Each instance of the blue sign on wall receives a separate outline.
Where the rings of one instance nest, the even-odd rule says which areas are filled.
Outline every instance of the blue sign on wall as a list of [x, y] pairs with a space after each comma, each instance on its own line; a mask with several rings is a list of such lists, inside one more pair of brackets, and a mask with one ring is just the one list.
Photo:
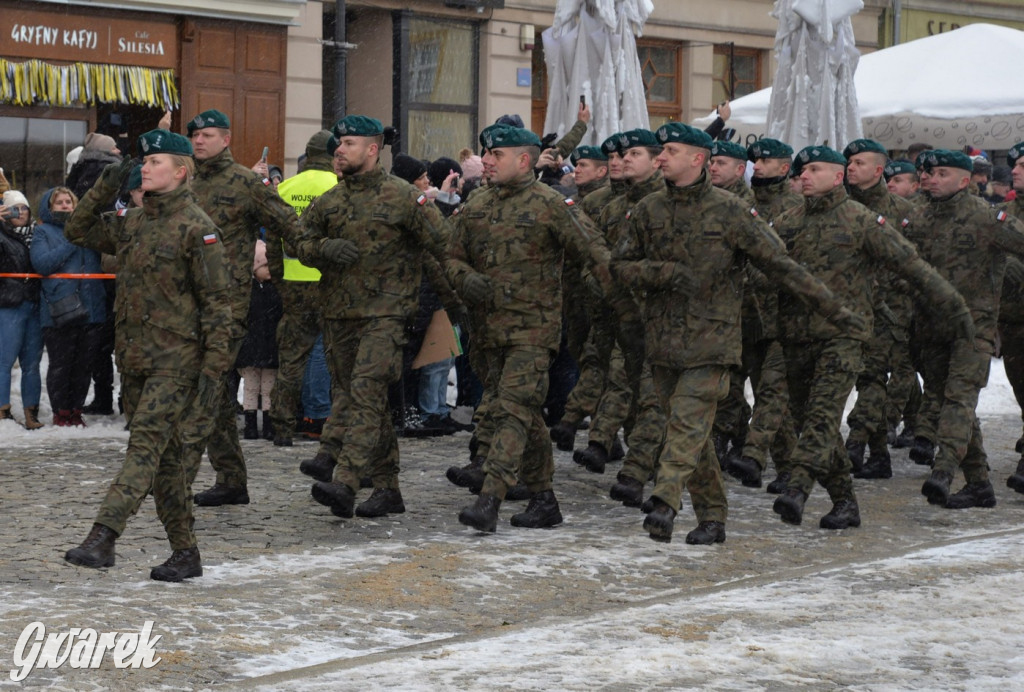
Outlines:
[[532, 86], [532, 72], [531, 68], [517, 68], [517, 73], [516, 84], [520, 87], [528, 87]]

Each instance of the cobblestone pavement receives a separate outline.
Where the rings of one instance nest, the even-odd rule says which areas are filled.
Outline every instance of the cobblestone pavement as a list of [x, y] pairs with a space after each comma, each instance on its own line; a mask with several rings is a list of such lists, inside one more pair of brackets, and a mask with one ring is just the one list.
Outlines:
[[[104, 490], [122, 461], [127, 435], [111, 423], [108, 436], [73, 430], [65, 441], [52, 435], [8, 445], [0, 431], [0, 518], [0, 686], [15, 684], [8, 678], [18, 638], [29, 623], [41, 621], [50, 633], [89, 627], [98, 631], [137, 632], [151, 619], [161, 661], [151, 669], [117, 670], [108, 656], [99, 670], [33, 670], [27, 683], [65, 689], [196, 689], [223, 685], [283, 689], [324, 681], [333, 689], [360, 688], [364, 672], [377, 688], [430, 686], [482, 689], [482, 679], [416, 677], [415, 664], [387, 683], [380, 670], [403, 671], [402, 661], [444, 658], [446, 648], [461, 643], [507, 647], [509, 633], [541, 632], [534, 628], [613, 627], [621, 610], [675, 603], [682, 596], [705, 606], [701, 621], [687, 625], [687, 612], [676, 613], [678, 629], [652, 635], [699, 642], [714, 614], [704, 600], [723, 588], [745, 589], [786, 582], [900, 556], [929, 546], [1024, 533], [1024, 498], [1004, 486], [1017, 458], [1012, 449], [1020, 429], [1019, 417], [1007, 415], [983, 421], [999, 506], [990, 510], [950, 511], [929, 506], [918, 492], [927, 470], [908, 461], [905, 450], [894, 450], [894, 479], [856, 482], [863, 518], [863, 528], [833, 533], [817, 529], [817, 519], [831, 508], [820, 487], [808, 502], [803, 526], [784, 526], [771, 511], [772, 495], [731, 482], [728, 541], [713, 547], [687, 546], [682, 539], [695, 521], [687, 504], [676, 521], [676, 539], [669, 544], [651, 542], [641, 528], [642, 514], [606, 499], [617, 466], [598, 476], [572, 463], [570, 454], [556, 451], [556, 487], [566, 524], [551, 530], [514, 529], [507, 520], [520, 504], [505, 503], [497, 535], [481, 536], [457, 524], [456, 515], [473, 497], [444, 480], [445, 468], [466, 462], [469, 435], [401, 441], [405, 514], [381, 519], [337, 519], [309, 497], [310, 480], [297, 471], [298, 463], [316, 452], [312, 442], [279, 449], [264, 441], [243, 442], [250, 470], [250, 505], [197, 509], [197, 529], [206, 575], [179, 585], [149, 581], [149, 568], [165, 560], [169, 548], [149, 500], [118, 542], [116, 567], [95, 571], [66, 565], [61, 556], [85, 537]], [[504, 681], [519, 688], [642, 688], [599, 676], [582, 685], [571, 678], [515, 681], [514, 673]], [[213, 472], [205, 461], [195, 490], [212, 485]], [[810, 671], [799, 686], [822, 684], [828, 679]], [[1022, 570], [1021, 550], [999, 569]], [[970, 576], [971, 563], [949, 568]], [[550, 661], [550, 667], [572, 666], [572, 660]]]

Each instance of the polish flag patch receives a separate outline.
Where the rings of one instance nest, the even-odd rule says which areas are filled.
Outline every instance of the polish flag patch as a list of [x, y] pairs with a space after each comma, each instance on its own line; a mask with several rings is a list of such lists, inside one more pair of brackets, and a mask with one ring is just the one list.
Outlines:
[[272, 181], [268, 178], [263, 178], [261, 182], [266, 186], [270, 186]]
[[886, 224], [886, 220], [884, 216], [880, 215], [879, 215], [876, 220], [879, 226]]
[[203, 241], [205, 245], [214, 244], [217, 242], [217, 238], [216, 234], [207, 234], [203, 236]]
[[759, 215], [756, 209], [757, 208], [752, 207], [749, 211], [750, 211], [751, 216], [756, 217], [760, 216]]
[[910, 222], [908, 218], [904, 218], [901, 223], [901, 227], [905, 228], [910, 225]]
[[1000, 210], [997, 214], [997, 220], [1001, 222], [1006, 220], [1007, 216], [1006, 211]]
[[117, 211], [117, 215], [118, 217], [122, 217], [126, 216], [127, 210], [127, 208], [122, 208]]
[[421, 206], [425, 205], [428, 199], [426, 195], [422, 194], [416, 199], [416, 203]]
[[566, 198], [564, 201], [567, 206], [571, 207], [575, 206], [575, 201], [570, 198]]

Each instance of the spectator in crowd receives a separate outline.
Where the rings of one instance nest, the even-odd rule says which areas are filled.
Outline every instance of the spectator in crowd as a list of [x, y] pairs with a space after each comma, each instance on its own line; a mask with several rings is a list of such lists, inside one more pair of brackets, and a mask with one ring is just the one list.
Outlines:
[[[42, 339], [39, 318], [40, 281], [34, 278], [0, 278], [0, 421], [13, 419], [10, 397], [12, 380], [11, 373], [16, 360], [21, 366], [21, 395], [26, 428], [31, 430], [43, 427], [38, 419], [41, 390], [41, 380], [39, 366], [42, 354]], [[0, 273], [34, 273], [30, 255], [33, 230], [30, 207], [24, 194], [16, 190], [4, 191], [0, 211]]]
[[93, 186], [107, 164], [119, 162], [122, 157], [113, 137], [94, 132], [87, 135], [80, 155], [76, 163], [72, 167], [67, 177], [66, 186], [80, 199]]
[[[101, 282], [91, 278], [53, 278], [42, 280], [42, 298], [40, 316], [43, 338], [49, 359], [46, 383], [55, 426], [85, 426], [82, 411], [90, 383], [90, 378], [103, 336], [103, 327], [106, 317], [106, 294]], [[101, 271], [101, 254], [95, 250], [74, 245], [64, 237], [64, 224], [77, 205], [79, 199], [67, 187], [57, 187], [46, 192], [40, 202], [39, 215], [31, 247], [31, 259], [36, 271], [44, 275], [57, 274], [85, 275], [96, 274]]]
[[276, 288], [270, 280], [265, 241], [257, 240], [253, 268], [252, 293], [248, 316], [248, 331], [235, 364], [242, 379], [243, 393], [244, 426], [243, 439], [257, 439], [261, 436], [257, 428], [257, 410], [262, 411], [262, 438], [269, 440], [274, 439], [274, 428], [270, 420], [271, 394], [278, 366], [278, 355], [275, 333], [282, 314], [282, 303]]

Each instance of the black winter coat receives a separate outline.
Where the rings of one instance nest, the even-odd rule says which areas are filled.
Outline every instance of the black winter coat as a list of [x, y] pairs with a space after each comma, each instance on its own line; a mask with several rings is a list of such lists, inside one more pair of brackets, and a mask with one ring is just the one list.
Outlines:
[[278, 369], [278, 355], [276, 341], [276, 329], [282, 314], [282, 303], [277, 290], [270, 281], [261, 283], [255, 277], [252, 281], [252, 294], [248, 316], [248, 331], [240, 350], [235, 367], [240, 368], [248, 367]]
[[[29, 246], [18, 236], [14, 233], [6, 223], [0, 223], [0, 273], [34, 273], [31, 262]], [[7, 308], [16, 307], [27, 301], [35, 302], [39, 300], [40, 288], [40, 279], [0, 278], [0, 307]]]

